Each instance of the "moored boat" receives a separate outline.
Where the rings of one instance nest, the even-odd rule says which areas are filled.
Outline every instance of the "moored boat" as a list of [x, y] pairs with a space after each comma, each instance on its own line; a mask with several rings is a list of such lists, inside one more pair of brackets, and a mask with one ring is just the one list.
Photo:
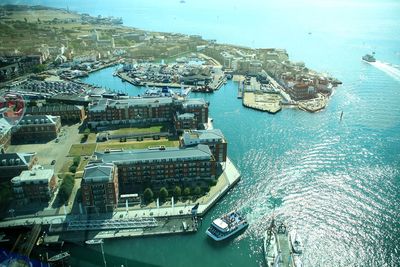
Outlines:
[[209, 228], [207, 229], [206, 234], [216, 241], [224, 240], [230, 237], [244, 229], [249, 225], [245, 218], [236, 211], [231, 211], [233, 212], [228, 213], [214, 220]]
[[[302, 247], [301, 242], [299, 237], [296, 232], [293, 232], [294, 235], [292, 239], [288, 233], [287, 228], [282, 222], [276, 225], [274, 219], [272, 219], [271, 224], [267, 230], [264, 235], [263, 245], [265, 258], [266, 263], [268, 267], [302, 267], [301, 255]], [[291, 244], [291, 240], [293, 240], [293, 244], [296, 244], [296, 249], [299, 253], [295, 252], [294, 247], [295, 246]], [[300, 243], [296, 243], [296, 241]]]
[[85, 241], [86, 244], [91, 245], [95, 244], [99, 244], [103, 243], [103, 240], [101, 239], [91, 239], [93, 240], [89, 240]]
[[293, 230], [289, 232], [289, 238], [291, 246], [293, 253], [300, 254], [302, 253], [303, 247], [302, 241], [296, 230]]
[[48, 262], [55, 262], [66, 258], [70, 256], [71, 255], [67, 252], [63, 252], [61, 253], [56, 255], [48, 259]]

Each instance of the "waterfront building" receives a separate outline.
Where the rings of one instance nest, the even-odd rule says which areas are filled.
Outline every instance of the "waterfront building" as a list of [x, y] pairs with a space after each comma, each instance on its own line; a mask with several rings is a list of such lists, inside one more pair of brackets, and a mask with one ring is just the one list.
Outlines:
[[204, 99], [198, 98], [194, 99], [187, 99], [183, 101], [180, 110], [179, 109], [177, 110], [181, 113], [193, 113], [196, 120], [197, 128], [205, 128], [204, 124], [208, 124], [208, 105], [207, 103]]
[[14, 194], [14, 198], [17, 205], [23, 205], [34, 202], [48, 203], [56, 190], [57, 186], [57, 179], [54, 173], [54, 169], [44, 169], [41, 165], [36, 165], [30, 170], [22, 171], [20, 175], [15, 177], [11, 179], [12, 189]]
[[0, 155], [0, 165], [1, 181], [9, 181], [13, 178], [19, 175], [22, 171], [26, 170], [30, 170], [37, 161], [36, 153], [5, 153], [1, 152]]
[[81, 183], [82, 199], [82, 203], [87, 210], [98, 211], [102, 212], [106, 211], [110, 211], [117, 207], [118, 203], [119, 192], [118, 179], [118, 172], [116, 168], [113, 163], [91, 163], [86, 166], [84, 172], [83, 178]]
[[29, 71], [38, 64], [42, 64], [42, 57], [40, 53], [35, 55], [13, 56], [6, 56], [1, 58], [0, 63], [0, 83], [17, 77]]
[[27, 107], [25, 113], [31, 115], [45, 115], [60, 116], [62, 122], [82, 122], [86, 117], [86, 113], [83, 106], [74, 105], [58, 104], [56, 105], [51, 105], [37, 106]]
[[200, 184], [207, 184], [216, 179], [216, 170], [217, 164], [212, 153], [207, 145], [200, 144], [196, 146], [186, 148], [150, 147], [147, 149], [140, 149], [121, 151], [110, 150], [102, 152], [94, 152], [98, 162], [108, 163], [112, 163], [116, 165], [118, 169], [119, 190], [121, 194], [142, 193], [146, 187], [150, 187], [156, 190], [162, 187], [172, 188], [176, 185], [193, 186]]
[[8, 121], [4, 118], [0, 118], [0, 148], [7, 150], [8, 146], [10, 145], [11, 139], [11, 131], [12, 127]]
[[133, 98], [116, 100], [108, 99], [101, 99], [89, 105], [88, 114], [88, 125], [93, 128], [101, 126], [128, 127], [131, 125], [148, 125], [165, 122], [173, 122], [176, 118], [177, 111], [179, 114], [190, 113], [194, 114], [194, 117], [196, 128], [201, 127], [208, 121], [208, 104], [202, 99], [195, 99], [179, 100], [172, 97], [149, 97], [147, 98]]
[[18, 125], [15, 128], [15, 130], [12, 134], [11, 143], [21, 143], [42, 142], [49, 141], [53, 139], [57, 138], [59, 132], [61, 128], [61, 120], [59, 116], [43, 115], [25, 115], [20, 121]]
[[309, 85], [308, 83], [295, 83], [293, 86], [289, 87], [289, 89], [287, 91], [293, 100], [306, 100], [311, 99], [316, 97], [316, 92], [314, 87]]
[[170, 120], [172, 116], [174, 108], [174, 103], [171, 97], [161, 97], [157, 98], [135, 98], [116, 100], [106, 99], [102, 99], [89, 105], [88, 118], [88, 123], [92, 128], [96, 128], [99, 124], [101, 126], [110, 125], [121, 125], [138, 124], [146, 124], [165, 122]]
[[192, 113], [186, 113], [180, 114], [177, 112], [174, 117], [174, 125], [177, 132], [181, 132], [184, 130], [196, 129], [197, 127], [197, 121], [194, 114]]
[[227, 143], [225, 138], [221, 130], [217, 129], [211, 129], [209, 130], [199, 130], [185, 131], [180, 139], [180, 143], [181, 147], [188, 147], [195, 146], [199, 144], [203, 144], [208, 145], [214, 157], [217, 162], [225, 162], [227, 155]]

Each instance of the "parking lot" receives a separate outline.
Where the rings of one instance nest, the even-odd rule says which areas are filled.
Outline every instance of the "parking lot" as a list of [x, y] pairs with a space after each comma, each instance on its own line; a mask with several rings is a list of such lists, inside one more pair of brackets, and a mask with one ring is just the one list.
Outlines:
[[[34, 144], [12, 145], [8, 148], [7, 152], [10, 153], [14, 152], [21, 153], [25, 153], [36, 152], [37, 154], [39, 164], [45, 167], [54, 167], [56, 173], [58, 173], [62, 167], [66, 159], [66, 157], [72, 144], [80, 142], [81, 136], [78, 132], [79, 123], [71, 126], [62, 126], [60, 133], [58, 138], [47, 143]], [[55, 160], [55, 164], [51, 166], [52, 160]]]

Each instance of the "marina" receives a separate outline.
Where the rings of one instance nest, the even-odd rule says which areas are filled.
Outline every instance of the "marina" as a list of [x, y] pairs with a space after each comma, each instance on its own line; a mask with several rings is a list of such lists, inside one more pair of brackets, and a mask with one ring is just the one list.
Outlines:
[[[130, 9], [114, 9], [127, 25], [149, 29], [188, 33], [200, 32], [208, 39], [254, 47], [284, 47], [297, 60], [304, 60], [308, 66], [331, 73], [343, 81], [343, 85], [325, 107], [317, 103], [311, 103], [310, 110], [322, 111], [315, 114], [284, 108], [298, 105], [282, 94], [282, 110], [273, 116], [245, 108], [242, 101], [234, 100], [240, 95], [236, 83], [229, 80], [213, 93], [190, 92], [194, 96], [202, 96], [213, 105], [210, 114], [215, 119], [215, 126], [221, 129], [232, 144], [229, 155], [241, 173], [242, 180], [216, 205], [210, 207], [196, 233], [132, 238], [104, 239], [104, 259], [118, 266], [152, 266], [156, 265], [175, 266], [265, 266], [261, 239], [267, 225], [265, 216], [271, 214], [273, 208], [283, 217], [289, 230], [296, 226], [305, 239], [301, 260], [306, 266], [397, 266], [399, 241], [397, 222], [389, 219], [398, 217], [398, 123], [399, 119], [398, 68], [398, 40], [393, 37], [398, 30], [398, 3], [373, 1], [367, 5], [351, 1], [345, 4], [336, 2], [327, 7], [323, 5], [280, 3], [276, 5], [261, 3], [256, 7], [245, 2], [228, 5], [224, 3], [201, 3], [201, 7], [211, 4], [217, 11], [199, 12], [200, 5], [190, 2], [161, 4], [163, 8], [155, 9], [151, 3], [139, 1], [135, 7], [144, 12], [136, 12]], [[225, 243], [215, 242], [203, 233], [214, 219], [236, 208], [248, 210], [249, 227], [240, 236]], [[99, 245], [83, 246], [80, 242], [67, 244], [72, 266], [100, 267], [103, 263]], [[103, 74], [106, 68], [82, 78], [136, 96], [144, 89], [137, 88], [111, 74], [112, 82]], [[30, 225], [35, 222], [56, 223], [64, 218], [62, 208], [56, 217], [16, 218], [17, 225]], [[360, 57], [372, 49], [379, 53], [379, 60], [368, 65]], [[111, 4], [103, 2], [98, 5], [98, 12], [111, 11]], [[128, 211], [133, 214], [156, 213], [156, 206], [150, 210]], [[293, 32], [293, 24], [299, 13], [304, 19]], [[187, 214], [187, 223], [176, 223], [176, 227], [189, 228], [191, 215]], [[96, 12], [75, 4], [83, 12]], [[255, 25], [265, 25], [263, 35]], [[286, 10], [286, 19], [282, 21], [281, 10]], [[108, 228], [102, 236], [113, 235]], [[282, 82], [276, 77], [270, 83]], [[280, 28], [274, 27], [276, 20], [280, 23]], [[78, 231], [76, 235], [84, 235], [85, 231]], [[65, 4], [52, 3], [64, 8]], [[113, 5], [125, 5], [117, 1]], [[117, 217], [126, 211], [121, 209]], [[234, 34], [240, 31], [247, 34]]]

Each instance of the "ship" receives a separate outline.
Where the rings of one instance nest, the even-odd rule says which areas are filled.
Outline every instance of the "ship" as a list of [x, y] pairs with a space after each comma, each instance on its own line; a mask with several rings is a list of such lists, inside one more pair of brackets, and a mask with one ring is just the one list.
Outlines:
[[64, 259], [70, 256], [71, 255], [67, 252], [63, 252], [61, 253], [56, 255], [48, 259], [48, 262], [56, 262], [60, 260]]
[[206, 234], [210, 237], [216, 241], [220, 241], [224, 240], [245, 229], [248, 227], [248, 222], [240, 213], [236, 211], [232, 211], [214, 220], [209, 228], [207, 229]]
[[297, 232], [293, 232], [289, 233], [285, 224], [283, 223], [276, 225], [274, 219], [272, 219], [271, 224], [265, 233], [264, 236], [263, 244], [265, 259], [268, 267], [301, 267], [303, 266], [301, 258], [302, 254], [302, 244]]
[[376, 60], [373, 55], [367, 54], [363, 56], [362, 59], [363, 60], [367, 62], [376, 62]]

